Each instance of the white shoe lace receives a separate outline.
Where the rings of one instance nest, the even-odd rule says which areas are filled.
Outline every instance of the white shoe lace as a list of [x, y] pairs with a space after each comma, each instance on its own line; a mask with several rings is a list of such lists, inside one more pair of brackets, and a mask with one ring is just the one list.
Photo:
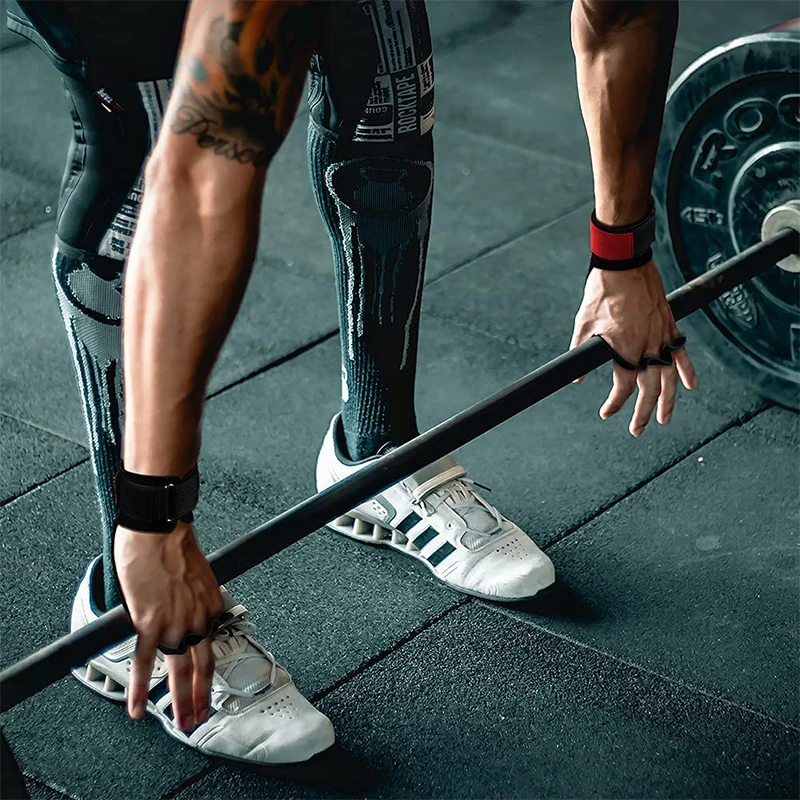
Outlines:
[[[243, 618], [247, 609], [241, 605], [235, 605], [223, 613], [221, 624], [215, 635], [212, 645], [215, 657], [215, 673], [212, 694], [216, 699], [224, 695], [251, 698], [275, 683], [277, 664], [273, 655], [255, 642], [251, 637], [254, 631], [252, 624]], [[270, 665], [269, 677], [266, 682], [260, 680], [254, 687], [247, 689], [238, 689], [227, 683], [234, 670], [244, 662], [251, 659], [267, 660]]]

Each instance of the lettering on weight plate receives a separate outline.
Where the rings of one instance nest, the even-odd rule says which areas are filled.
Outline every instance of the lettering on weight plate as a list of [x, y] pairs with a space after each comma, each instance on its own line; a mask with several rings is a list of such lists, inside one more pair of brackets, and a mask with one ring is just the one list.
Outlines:
[[725, 218], [723, 214], [714, 209], [709, 209], [698, 207], [685, 207], [681, 212], [680, 216], [684, 220], [690, 223], [703, 226], [721, 227], [725, 227]]
[[719, 301], [728, 317], [739, 326], [747, 330], [752, 330], [758, 323], [758, 315], [756, 305], [749, 291], [741, 285], [722, 295]]
[[719, 169], [720, 163], [735, 157], [738, 152], [738, 148], [728, 143], [728, 139], [722, 131], [712, 129], [703, 139], [696, 151], [691, 166], [691, 175], [697, 180], [716, 188], [720, 188], [723, 178]]

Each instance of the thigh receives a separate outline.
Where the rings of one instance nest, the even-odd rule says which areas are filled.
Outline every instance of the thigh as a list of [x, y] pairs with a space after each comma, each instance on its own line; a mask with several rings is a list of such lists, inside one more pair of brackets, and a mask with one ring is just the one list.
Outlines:
[[319, 51], [312, 59], [310, 101], [312, 119], [323, 128], [338, 135], [343, 147], [348, 142], [379, 146], [408, 144], [411, 148], [432, 130], [434, 118], [434, 91], [432, 47], [425, 2], [414, 0], [364, 0], [344, 2], [330, 2]]
[[140, 177], [167, 90], [167, 82], [127, 83], [110, 83], [100, 86], [81, 80], [65, 77], [64, 81], [73, 125], [71, 141], [61, 189], [56, 233], [63, 248], [124, 259], [138, 212], [138, 204], [142, 189]]

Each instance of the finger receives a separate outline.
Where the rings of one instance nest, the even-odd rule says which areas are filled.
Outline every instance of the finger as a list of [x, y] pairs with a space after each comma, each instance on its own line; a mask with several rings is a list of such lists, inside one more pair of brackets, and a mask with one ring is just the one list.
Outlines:
[[657, 420], [659, 424], [665, 425], [669, 423], [672, 417], [677, 390], [678, 378], [678, 373], [676, 367], [674, 366], [670, 368], [661, 368], [661, 393], [658, 400], [657, 415]]
[[214, 670], [214, 656], [210, 637], [205, 639], [190, 649], [193, 662], [193, 701], [195, 721], [199, 725], [208, 719], [210, 703], [210, 694]]
[[180, 655], [169, 655], [165, 657], [169, 673], [169, 687], [172, 698], [173, 715], [179, 726], [185, 733], [192, 730], [195, 724], [193, 706], [193, 658], [191, 652]]
[[128, 691], [128, 713], [132, 719], [143, 719], [145, 716], [151, 677], [159, 638], [157, 634], [138, 634], [137, 645], [131, 671], [131, 678]]
[[661, 391], [661, 381], [660, 368], [652, 366], [639, 372], [637, 382], [639, 389], [639, 394], [637, 399], [629, 428], [629, 432], [636, 437], [641, 435], [650, 419], [658, 401]]
[[635, 390], [637, 373], [631, 370], [627, 370], [616, 364], [615, 363], [613, 371], [613, 386], [605, 402], [600, 410], [600, 417], [605, 420], [617, 413], [624, 405]]
[[682, 384], [688, 390], [693, 390], [697, 388], [699, 384], [698, 378], [688, 353], [684, 347], [683, 349], [676, 351], [673, 355]]

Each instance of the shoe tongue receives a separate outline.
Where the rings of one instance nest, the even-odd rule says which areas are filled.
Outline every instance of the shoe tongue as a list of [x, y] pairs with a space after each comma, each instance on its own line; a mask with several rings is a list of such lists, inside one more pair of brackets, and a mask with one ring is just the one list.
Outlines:
[[[269, 686], [272, 667], [271, 663], [251, 641], [242, 634], [237, 634], [224, 639], [217, 639], [214, 643], [214, 649], [218, 659], [234, 655], [234, 660], [220, 666], [220, 673], [231, 687], [243, 691], [251, 692], [259, 691]], [[237, 605], [223, 588], [223, 597], [226, 611], [230, 611]], [[239, 661], [235, 660], [237, 656], [243, 656], [247, 654], [253, 655]], [[236, 698], [236, 701], [246, 701], [248, 698]]]
[[475, 503], [466, 508], [464, 507], [459, 508], [456, 513], [460, 515], [469, 529], [479, 533], [488, 534], [495, 531], [498, 527], [496, 518], [491, 514], [481, 505]]

